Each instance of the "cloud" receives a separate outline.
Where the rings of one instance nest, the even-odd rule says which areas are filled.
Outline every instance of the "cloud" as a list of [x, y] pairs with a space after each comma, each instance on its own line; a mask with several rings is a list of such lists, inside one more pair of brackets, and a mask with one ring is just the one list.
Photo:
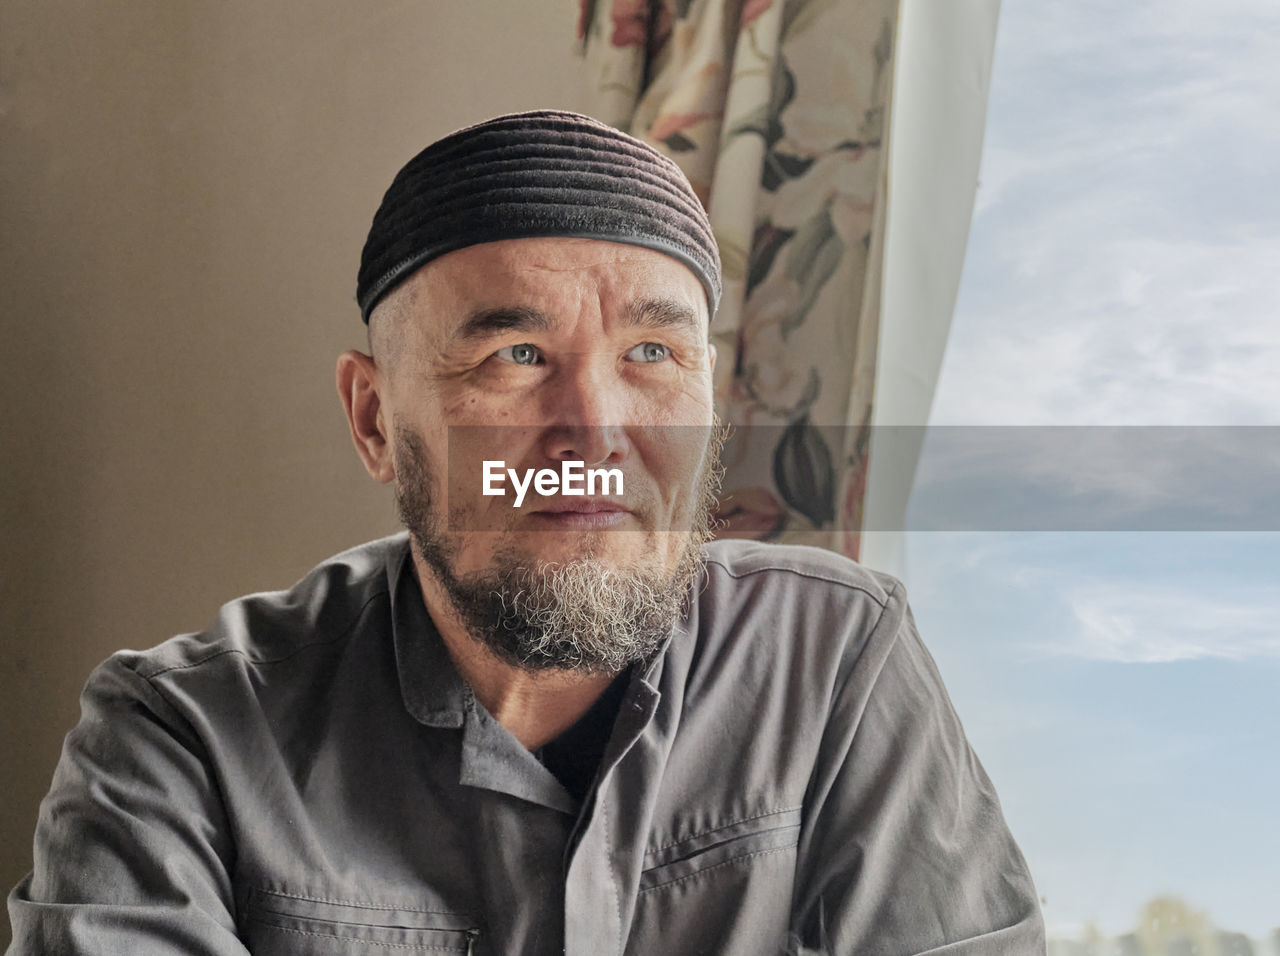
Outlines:
[[931, 421], [952, 424], [1274, 424], [1280, 422], [1280, 327], [1274, 319], [1280, 311], [1280, 190], [1275, 190], [1273, 160], [1280, 147], [1280, 8], [1260, 0], [1229, 0], [1225, 7], [1190, 0], [1120, 5], [1014, 0], [1003, 7], [989, 115], [990, 125], [963, 287]]
[[911, 537], [912, 569], [909, 582], [913, 602], [922, 618], [940, 614], [965, 635], [963, 659], [973, 660], [981, 647], [987, 649], [978, 671], [1015, 659], [1026, 664], [1053, 658], [1112, 663], [1268, 660], [1280, 659], [1280, 589], [1272, 571], [1280, 557], [1280, 534], [1032, 534], [1020, 533], [930, 533]]
[[1260, 657], [1280, 657], [1280, 594], [1273, 589], [1259, 589], [1225, 600], [1218, 596], [1198, 594], [1183, 588], [1123, 585], [1096, 585], [1067, 597], [1077, 626], [1070, 640], [1049, 649], [1056, 654], [1110, 662], [1150, 663], [1211, 659], [1241, 660]]

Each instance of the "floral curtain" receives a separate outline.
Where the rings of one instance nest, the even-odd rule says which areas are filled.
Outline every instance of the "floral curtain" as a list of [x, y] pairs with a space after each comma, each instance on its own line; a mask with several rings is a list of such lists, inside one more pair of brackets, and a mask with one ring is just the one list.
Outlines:
[[719, 354], [715, 382], [718, 412], [734, 429], [725, 454], [724, 536], [779, 539], [823, 545], [857, 558], [864, 502], [878, 323], [885, 196], [885, 142], [899, 0], [582, 0], [579, 30], [591, 85], [590, 113], [655, 145], [681, 165], [709, 212], [724, 264], [725, 294], [711, 331]]

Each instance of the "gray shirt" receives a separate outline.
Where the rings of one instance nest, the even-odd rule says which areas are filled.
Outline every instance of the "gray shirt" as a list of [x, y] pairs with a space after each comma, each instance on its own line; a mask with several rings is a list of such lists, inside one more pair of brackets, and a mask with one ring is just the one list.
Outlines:
[[873, 956], [1043, 954], [1042, 922], [1031, 879], [894, 580], [824, 550], [729, 541], [712, 543], [703, 583], [663, 652], [632, 675], [594, 784], [581, 804], [481, 706], [455, 669], [425, 609], [403, 534], [357, 548], [323, 563], [291, 590], [237, 599], [202, 634], [179, 636], [147, 652], [119, 652], [94, 671], [83, 694], [83, 718], [68, 738], [37, 827], [34, 871], [9, 896], [16, 954], [427, 954], [772, 954], [812, 951]]

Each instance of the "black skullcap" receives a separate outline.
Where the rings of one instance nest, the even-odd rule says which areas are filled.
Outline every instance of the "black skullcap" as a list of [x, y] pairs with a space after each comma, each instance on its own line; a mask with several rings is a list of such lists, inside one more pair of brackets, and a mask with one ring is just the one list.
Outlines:
[[504, 115], [453, 133], [427, 147], [402, 168], [383, 197], [364, 246], [358, 278], [357, 300], [366, 324], [376, 304], [399, 283], [432, 259], [468, 246], [505, 239], [557, 236], [606, 240], [645, 247], [670, 255], [691, 269], [705, 288], [710, 313], [714, 315], [721, 293], [721, 271], [717, 248], [705, 211], [679, 166], [647, 144], [586, 116], [568, 112], [544, 110]]

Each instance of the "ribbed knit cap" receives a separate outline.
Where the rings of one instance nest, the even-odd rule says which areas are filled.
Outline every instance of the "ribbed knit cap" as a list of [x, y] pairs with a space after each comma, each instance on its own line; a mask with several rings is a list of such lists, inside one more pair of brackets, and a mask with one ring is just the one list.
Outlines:
[[721, 294], [721, 266], [707, 214], [677, 164], [648, 145], [590, 117], [568, 112], [543, 110], [504, 115], [453, 133], [425, 148], [402, 168], [381, 200], [364, 247], [358, 277], [357, 300], [366, 324], [374, 307], [393, 288], [427, 262], [454, 250], [496, 240], [537, 237], [573, 237], [605, 240], [640, 246], [668, 254], [688, 267], [701, 280], [713, 316]]

